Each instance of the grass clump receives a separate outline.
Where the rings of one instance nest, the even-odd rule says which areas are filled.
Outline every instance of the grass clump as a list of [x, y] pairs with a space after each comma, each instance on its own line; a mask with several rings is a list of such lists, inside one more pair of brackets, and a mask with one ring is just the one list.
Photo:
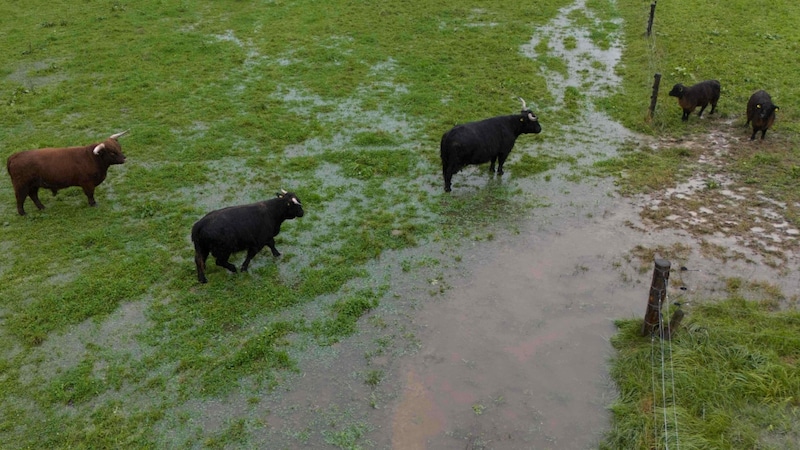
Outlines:
[[684, 148], [673, 148], [658, 150], [640, 147], [634, 143], [619, 149], [619, 156], [594, 163], [594, 167], [599, 173], [614, 176], [617, 180], [617, 185], [621, 193], [625, 195], [630, 195], [650, 192], [673, 186], [677, 183], [686, 179], [691, 172], [692, 167], [696, 161], [695, 152]]
[[[600, 447], [606, 449], [628, 448], [633, 449], [660, 448], [669, 443], [685, 448], [737, 449], [742, 448], [792, 448], [800, 438], [800, 396], [800, 372], [796, 369], [800, 356], [800, 314], [796, 311], [773, 312], [760, 304], [734, 296], [724, 301], [693, 306], [683, 326], [670, 343], [663, 343], [639, 336], [641, 320], [617, 321], [619, 332], [611, 341], [618, 353], [613, 362], [612, 376], [620, 390], [619, 399], [612, 404], [613, 428]], [[668, 363], [660, 365], [662, 351]]]

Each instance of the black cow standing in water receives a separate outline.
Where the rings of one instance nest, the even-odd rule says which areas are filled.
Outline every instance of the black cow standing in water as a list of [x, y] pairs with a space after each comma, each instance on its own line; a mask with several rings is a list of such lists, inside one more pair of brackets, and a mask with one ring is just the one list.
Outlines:
[[499, 175], [503, 174], [503, 166], [519, 135], [530, 133], [541, 133], [541, 128], [537, 116], [527, 107], [524, 99], [520, 98], [522, 105], [522, 110], [520, 114], [496, 117], [455, 126], [442, 136], [440, 150], [444, 181], [444, 192], [450, 192], [452, 176], [466, 166], [490, 162], [490, 171], [495, 172], [495, 162], [499, 163], [496, 170]]
[[273, 256], [281, 256], [276, 248], [274, 237], [279, 234], [281, 224], [286, 220], [302, 217], [304, 212], [300, 201], [293, 192], [280, 191], [273, 199], [246, 205], [234, 206], [210, 212], [193, 225], [191, 235], [195, 250], [195, 260], [199, 282], [206, 283], [207, 279], [205, 275], [207, 257], [211, 253], [216, 259], [216, 265], [223, 267], [234, 273], [237, 273], [236, 267], [228, 261], [231, 254], [246, 250], [247, 254], [240, 271], [246, 271], [252, 258], [266, 245], [271, 249]]

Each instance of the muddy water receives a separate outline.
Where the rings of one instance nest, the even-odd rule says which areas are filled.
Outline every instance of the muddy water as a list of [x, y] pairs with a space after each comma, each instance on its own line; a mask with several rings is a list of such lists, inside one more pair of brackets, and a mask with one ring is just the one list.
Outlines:
[[[536, 225], [520, 235], [504, 238], [489, 255], [480, 255], [480, 263], [440, 303], [428, 304], [417, 318], [423, 330], [419, 336], [423, 344], [419, 354], [406, 360], [402, 376], [406, 387], [396, 408], [392, 429], [392, 448], [403, 449], [488, 448], [592, 448], [608, 425], [605, 409], [614, 394], [607, 380], [606, 362], [611, 353], [608, 339], [614, 332], [612, 318], [636, 316], [643, 311], [647, 290], [623, 278], [613, 266], [641, 237], [622, 224], [633, 215], [610, 212], [598, 220], [582, 220], [557, 230], [540, 231]], [[610, 211], [623, 208], [609, 204]]]

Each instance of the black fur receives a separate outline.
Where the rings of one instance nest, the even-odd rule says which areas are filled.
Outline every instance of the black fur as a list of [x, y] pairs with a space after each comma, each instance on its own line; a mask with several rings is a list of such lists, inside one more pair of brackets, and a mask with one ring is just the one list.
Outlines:
[[456, 126], [442, 136], [440, 148], [444, 181], [444, 192], [451, 192], [451, 179], [453, 175], [467, 165], [480, 164], [491, 162], [490, 171], [495, 172], [495, 162], [499, 163], [496, 172], [502, 176], [504, 163], [515, 143], [516, 138], [522, 133], [541, 133], [541, 127], [536, 116], [528, 109], [523, 109], [519, 115], [500, 116]]
[[775, 111], [779, 110], [778, 106], [773, 104], [771, 97], [765, 90], [760, 90], [751, 95], [747, 105], [747, 116], [746, 127], [752, 120], [752, 125], [753, 131], [750, 140], [754, 140], [758, 131], [761, 131], [761, 139], [763, 140], [767, 131], [773, 124], [776, 117]]
[[281, 256], [275, 246], [274, 237], [278, 235], [283, 221], [303, 216], [304, 212], [300, 202], [293, 192], [278, 193], [276, 198], [251, 204], [230, 207], [210, 212], [193, 225], [191, 235], [195, 250], [195, 258], [198, 280], [206, 284], [205, 265], [209, 253], [214, 255], [217, 265], [236, 273], [236, 267], [227, 261], [231, 254], [247, 249], [247, 255], [241, 267], [241, 271], [246, 271], [251, 260], [265, 245], [271, 249], [273, 256]]
[[716, 80], [706, 80], [691, 86], [687, 87], [679, 83], [674, 85], [668, 96], [678, 97], [678, 102], [683, 111], [682, 120], [687, 121], [690, 114], [696, 107], [701, 106], [697, 117], [701, 117], [704, 110], [709, 103], [712, 107], [709, 115], [715, 112], [716, 106], [720, 97], [721, 87], [720, 82]]

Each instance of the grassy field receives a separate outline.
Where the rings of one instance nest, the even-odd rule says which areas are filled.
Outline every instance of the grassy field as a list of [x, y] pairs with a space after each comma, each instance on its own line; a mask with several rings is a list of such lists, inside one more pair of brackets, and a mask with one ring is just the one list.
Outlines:
[[[27, 202], [28, 216], [17, 216], [10, 182], [0, 183], [0, 392], [0, 448], [148, 448], [247, 445], [251, 422], [234, 417], [215, 433], [196, 426], [192, 404], [244, 395], [255, 405], [284, 383], [304, 355], [335, 344], [363, 327], [383, 328], [380, 317], [366, 325], [358, 319], [387, 301], [387, 281], [370, 276], [368, 267], [395, 250], [422, 248], [431, 243], [487, 238], [486, 228], [501, 221], [509, 228], [539, 203], [512, 183], [483, 190], [460, 187], [469, 194], [443, 195], [437, 146], [441, 133], [456, 123], [519, 111], [518, 95], [536, 105], [545, 133], [528, 139], [542, 149], [535, 155], [511, 154], [518, 178], [536, 178], [570, 159], [547, 151], [547, 142], [556, 139], [581, 108], [578, 90], [569, 91], [563, 104], [555, 104], [541, 69], [565, 70], [562, 62], [543, 51], [534, 59], [520, 53], [535, 29], [553, 17], [566, 0], [488, 7], [485, 2], [329, 2], [145, 0], [140, 2], [34, 0], [0, 3], [0, 154], [48, 146], [86, 145], [128, 128], [132, 132], [120, 140], [129, 161], [110, 169], [91, 209], [79, 188], [43, 195], [44, 212]], [[621, 87], [598, 105], [631, 129], [654, 135], [701, 132], [706, 123], [682, 124], [675, 100], [666, 97], [667, 85], [718, 77], [724, 86], [719, 115], [738, 131], [749, 92], [765, 87], [783, 109], [768, 138], [782, 144], [767, 157], [753, 153], [738, 166], [747, 177], [771, 185], [790, 202], [797, 173], [798, 96], [788, 58], [797, 54], [798, 32], [789, 18], [799, 16], [795, 2], [777, 1], [766, 11], [744, 1], [699, 6], [686, 0], [659, 6], [655, 40], [642, 39], [647, 11], [642, 2], [591, 0], [586, 4], [601, 20], [591, 38], [602, 43], [618, 30], [613, 19], [622, 16], [625, 43]], [[266, 252], [255, 257], [248, 274], [233, 275], [210, 265], [208, 285], [196, 283], [189, 232], [192, 224], [209, 210], [269, 198], [282, 188], [296, 192], [305, 205], [306, 217], [286, 223], [276, 243], [283, 256], [275, 261]], [[332, 447], [355, 448], [365, 432], [357, 426], [324, 438]], [[664, 72], [658, 114], [649, 122], [646, 114], [653, 71]], [[436, 270], [442, 255], [424, 255], [401, 264], [413, 276]], [[610, 175], [637, 166], [624, 158], [601, 163]], [[380, 384], [381, 374], [371, 370], [362, 379], [369, 385]], [[396, 333], [386, 332], [376, 347], [389, 346]], [[676, 174], [681, 153], [663, 171]], [[685, 24], [687, 7], [698, 23]]]
[[[98, 207], [89, 209], [79, 188], [41, 196], [47, 209], [40, 212], [28, 201], [26, 218], [17, 216], [10, 182], [0, 184], [0, 243], [4, 256], [0, 271], [0, 393], [0, 447], [65, 448], [219, 447], [247, 440], [252, 421], [234, 415], [216, 430], [194, 425], [204, 403], [245, 394], [255, 406], [297, 370], [297, 361], [356, 332], [358, 319], [386, 300], [386, 280], [369, 276], [367, 267], [387, 252], [450, 239], [485, 238], [482, 228], [503, 215], [511, 224], [526, 211], [512, 185], [476, 194], [443, 197], [438, 154], [439, 136], [455, 123], [519, 111], [518, 95], [545, 105], [549, 90], [538, 73], [541, 62], [523, 56], [518, 48], [530, 39], [532, 26], [552, 18], [561, 2], [486, 9], [481, 3], [271, 2], [157, 0], [140, 2], [58, 1], [0, 4], [0, 155], [47, 146], [85, 145], [130, 128], [121, 143], [128, 159], [125, 165], [110, 167], [107, 180], [97, 190]], [[193, 223], [209, 210], [271, 198], [280, 188], [295, 191], [305, 205], [306, 217], [285, 224], [277, 244], [284, 256], [274, 262], [267, 252], [255, 257], [249, 273], [234, 276], [212, 265], [206, 286], [196, 283], [189, 231]], [[436, 270], [439, 254], [402, 261], [408, 274]], [[516, 174], [536, 176], [549, 165], [528, 161]], [[375, 344], [377, 349], [398, 344], [392, 329]], [[344, 448], [357, 439], [325, 436], [325, 441]], [[362, 377], [369, 386], [379, 383], [382, 374], [373, 370]], [[379, 316], [370, 327], [381, 329]]]

